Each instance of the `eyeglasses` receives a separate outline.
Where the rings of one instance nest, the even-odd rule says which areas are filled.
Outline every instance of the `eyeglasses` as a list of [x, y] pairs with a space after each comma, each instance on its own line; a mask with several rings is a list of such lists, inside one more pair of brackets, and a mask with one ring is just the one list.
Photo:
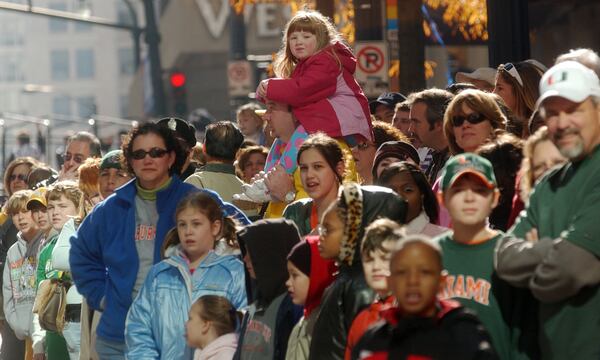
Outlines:
[[316, 227], [317, 234], [322, 237], [328, 236], [327, 235], [328, 233], [327, 228], [320, 224]]
[[146, 151], [141, 149], [134, 151], [131, 153], [131, 157], [136, 160], [140, 160], [145, 159], [146, 155], [150, 155], [151, 158], [161, 158], [166, 155], [169, 151], [165, 149], [161, 149], [156, 147]]
[[11, 174], [9, 178], [11, 182], [17, 180], [17, 179], [26, 182], [27, 180], [27, 175], [23, 174]]
[[75, 162], [79, 164], [82, 164], [85, 160], [84, 156], [82, 155], [77, 154], [73, 155], [69, 153], [66, 153], [62, 155], [62, 157], [65, 162], [73, 160]]
[[374, 146], [368, 142], [364, 142], [355, 146], [356, 149], [361, 150], [365, 150], [371, 146]]
[[516, 68], [513, 63], [507, 63], [505, 64], [504, 65], [504, 70], [505, 70], [514, 78], [515, 78], [522, 88], [524, 86], [523, 81]]
[[479, 113], [472, 113], [466, 116], [456, 116], [452, 117], [452, 123], [454, 127], [458, 127], [462, 126], [465, 121], [469, 122], [471, 124], [477, 124], [482, 122], [487, 119], [486, 118], [485, 116]]

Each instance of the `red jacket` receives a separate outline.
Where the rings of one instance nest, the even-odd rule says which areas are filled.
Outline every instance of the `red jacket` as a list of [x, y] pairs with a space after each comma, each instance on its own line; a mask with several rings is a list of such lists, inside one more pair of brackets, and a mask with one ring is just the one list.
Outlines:
[[353, 76], [356, 68], [356, 59], [350, 49], [343, 44], [338, 42], [325, 48], [313, 55], [299, 62], [288, 79], [276, 78], [269, 80], [266, 97], [271, 100], [291, 105], [293, 113], [309, 134], [321, 131], [332, 137], [340, 137], [352, 135], [359, 135], [369, 140], [373, 139], [368, 100]]
[[394, 296], [389, 296], [385, 299], [376, 301], [367, 308], [359, 313], [352, 323], [348, 336], [345, 355], [345, 360], [350, 360], [353, 348], [368, 329], [372, 325], [378, 322], [382, 319], [381, 312], [388, 310], [394, 306], [396, 302]]

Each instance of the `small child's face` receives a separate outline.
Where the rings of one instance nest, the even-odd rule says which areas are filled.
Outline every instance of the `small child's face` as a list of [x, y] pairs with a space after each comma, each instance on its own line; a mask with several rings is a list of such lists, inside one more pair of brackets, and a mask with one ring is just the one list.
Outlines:
[[288, 45], [293, 56], [298, 60], [302, 60], [311, 56], [317, 52], [317, 40], [316, 35], [309, 32], [303, 31], [294, 31], [288, 35]]
[[249, 275], [252, 279], [256, 279], [256, 274], [255, 274], [251, 259], [250, 254], [246, 248], [246, 252], [244, 256], [243, 255], [243, 260]]
[[467, 174], [458, 179], [452, 186], [443, 193], [444, 204], [448, 210], [453, 223], [468, 226], [483, 224], [499, 201], [493, 189], [488, 188], [483, 182], [474, 175]]
[[46, 207], [39, 203], [36, 203], [31, 210], [33, 218], [40, 230], [44, 231], [48, 231], [52, 227]]
[[201, 211], [192, 207], [187, 207], [178, 213], [176, 219], [176, 224], [178, 236], [182, 247], [190, 261], [195, 261], [204, 256], [214, 247], [215, 241], [221, 229], [221, 222], [218, 220], [213, 222]]
[[343, 233], [344, 225], [337, 213], [337, 209], [335, 206], [328, 209], [324, 215], [322, 220], [318, 246], [319, 252], [323, 259], [336, 259], [340, 252]]
[[367, 255], [362, 255], [362, 263], [366, 281], [370, 288], [376, 292], [383, 295], [388, 293], [388, 288], [387, 279], [390, 274], [390, 261], [392, 249], [394, 242], [389, 240], [382, 243], [382, 249], [377, 249], [371, 252]]
[[189, 318], [185, 325], [185, 335], [187, 343], [190, 347], [195, 348], [201, 348], [205, 346], [207, 340], [206, 337], [208, 330], [210, 326], [210, 322], [206, 321], [200, 316], [201, 312], [201, 305], [194, 304], [189, 312]]
[[245, 111], [241, 111], [238, 116], [237, 114], [237, 119], [238, 127], [240, 131], [245, 136], [250, 136], [262, 130], [262, 121], [257, 118], [257, 117], [252, 115]]
[[59, 199], [55, 200], [49, 200], [47, 208], [48, 214], [53, 227], [56, 231], [60, 231], [66, 222], [71, 218], [77, 215], [77, 205], [62, 194]]
[[396, 298], [398, 303], [398, 307], [406, 314], [412, 316], [432, 317], [436, 312], [436, 297], [443, 284], [442, 267], [435, 251], [430, 247], [425, 244], [419, 243], [409, 243], [403, 247], [400, 251], [396, 252], [392, 258], [390, 265], [391, 273], [388, 282], [389, 287], [392, 293]]
[[286, 286], [293, 303], [297, 305], [304, 305], [306, 301], [308, 293], [310, 282], [310, 278], [296, 267], [291, 261], [287, 261], [287, 266], [289, 277], [286, 282]]
[[31, 211], [25, 208], [12, 216], [12, 221], [15, 226], [17, 230], [25, 234], [26, 234], [32, 231], [36, 231], [38, 227], [33, 218]]

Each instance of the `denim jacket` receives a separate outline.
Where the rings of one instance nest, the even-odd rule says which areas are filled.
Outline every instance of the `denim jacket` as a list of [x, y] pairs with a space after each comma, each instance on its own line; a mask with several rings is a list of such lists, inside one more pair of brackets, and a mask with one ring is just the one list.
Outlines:
[[188, 262], [179, 247], [176, 254], [152, 267], [139, 294], [134, 301], [127, 315], [125, 334], [127, 349], [127, 359], [192, 359], [193, 350], [186, 345], [184, 334], [189, 310], [194, 301], [204, 295], [217, 295], [225, 297], [238, 309], [247, 305], [243, 262], [231, 255], [219, 256], [212, 250], [191, 275]]

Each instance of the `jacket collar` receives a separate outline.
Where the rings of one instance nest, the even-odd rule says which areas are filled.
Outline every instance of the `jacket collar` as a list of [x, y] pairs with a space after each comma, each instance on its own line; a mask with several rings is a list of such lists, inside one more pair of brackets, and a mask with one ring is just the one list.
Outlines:
[[[460, 303], [454, 300], [445, 299], [445, 300], [437, 299], [436, 306], [438, 310], [434, 316], [433, 319], [438, 322], [442, 320], [449, 312], [461, 306]], [[397, 307], [392, 308], [388, 309], [381, 312], [381, 317], [393, 326], [397, 326], [401, 319], [407, 317], [403, 314], [402, 310]]]
[[[164, 189], [157, 192], [157, 208], [159, 211], [165, 207], [162, 205], [169, 201], [180, 184], [182, 183], [178, 176], [172, 174], [170, 184]], [[136, 178], [132, 178], [128, 183], [117, 189], [113, 195], [110, 196], [115, 196], [120, 199], [132, 205], [135, 203], [135, 198], [137, 194], [136, 182]]]

